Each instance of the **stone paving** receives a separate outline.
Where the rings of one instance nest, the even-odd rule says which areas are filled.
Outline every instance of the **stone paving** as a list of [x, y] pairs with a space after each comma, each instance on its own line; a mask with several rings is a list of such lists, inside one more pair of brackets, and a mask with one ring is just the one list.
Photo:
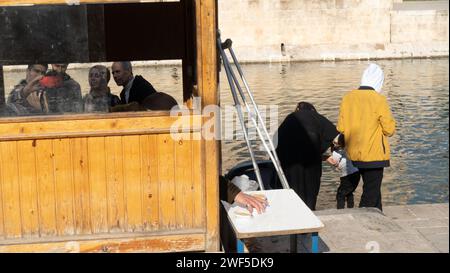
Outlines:
[[[383, 212], [373, 208], [359, 208], [338, 210], [334, 209], [315, 212], [326, 227], [319, 233], [319, 252], [344, 253], [348, 252], [353, 253], [373, 252], [390, 253], [410, 253], [414, 252], [429, 253], [449, 253], [449, 204], [429, 204], [390, 206], [383, 208]], [[290, 252], [289, 236], [274, 236], [270, 237], [247, 239], [245, 242], [249, 252]], [[309, 252], [311, 244], [311, 237], [307, 235], [299, 235], [297, 252]]]

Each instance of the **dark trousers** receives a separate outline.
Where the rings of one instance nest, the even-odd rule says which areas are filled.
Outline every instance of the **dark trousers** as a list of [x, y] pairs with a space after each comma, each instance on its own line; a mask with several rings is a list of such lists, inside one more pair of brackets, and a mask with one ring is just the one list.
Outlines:
[[[224, 252], [236, 252], [236, 236], [230, 223], [228, 219], [227, 212], [219, 200], [219, 204], [220, 209], [219, 210], [220, 234], [220, 238]], [[220, 200], [229, 201], [228, 194], [229, 181], [222, 176], [220, 176], [219, 181], [219, 198]]]
[[345, 203], [347, 200], [347, 208], [353, 208], [354, 206], [354, 198], [353, 193], [357, 187], [359, 183], [360, 177], [360, 172], [356, 172], [340, 178], [340, 184], [337, 190], [336, 200], [337, 202], [337, 209], [341, 209], [345, 208]]
[[381, 210], [382, 210], [381, 184], [382, 183], [383, 175], [384, 168], [359, 168], [359, 170], [363, 180], [363, 191], [360, 202], [359, 207], [376, 207]]

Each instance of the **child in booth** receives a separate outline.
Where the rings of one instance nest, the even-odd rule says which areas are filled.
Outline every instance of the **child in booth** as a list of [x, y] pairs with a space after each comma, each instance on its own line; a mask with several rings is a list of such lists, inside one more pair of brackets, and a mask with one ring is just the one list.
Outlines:
[[337, 190], [336, 200], [337, 202], [337, 209], [341, 209], [345, 208], [345, 204], [347, 201], [347, 208], [354, 208], [354, 198], [353, 193], [359, 184], [360, 176], [359, 170], [353, 166], [352, 161], [348, 159], [346, 153], [344, 149], [345, 145], [344, 134], [339, 134], [333, 141], [331, 149], [332, 153], [330, 157], [327, 160], [327, 162], [336, 167], [336, 170], [341, 172], [340, 179], [340, 184]]

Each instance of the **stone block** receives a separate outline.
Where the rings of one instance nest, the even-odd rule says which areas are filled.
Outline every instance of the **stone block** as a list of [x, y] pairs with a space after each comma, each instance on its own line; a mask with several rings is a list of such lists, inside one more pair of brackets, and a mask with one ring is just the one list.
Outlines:
[[415, 205], [409, 206], [409, 208], [414, 215], [418, 218], [425, 219], [433, 219], [433, 218], [437, 219], [441, 219], [448, 218], [449, 215], [442, 211], [438, 209], [434, 209], [434, 206], [431, 204], [427, 204], [423, 205]]
[[365, 229], [378, 232], [380, 233], [393, 232], [402, 232], [403, 228], [399, 225], [385, 216], [374, 214], [358, 214], [354, 216], [356, 219]]
[[383, 213], [388, 217], [394, 220], [412, 220], [417, 218], [415, 214], [412, 213], [406, 205], [403, 205], [399, 206], [390, 206], [386, 207], [383, 209]]
[[448, 253], [449, 251], [449, 236], [448, 231], [446, 234], [440, 233], [442, 234], [428, 234], [424, 236], [439, 252]]

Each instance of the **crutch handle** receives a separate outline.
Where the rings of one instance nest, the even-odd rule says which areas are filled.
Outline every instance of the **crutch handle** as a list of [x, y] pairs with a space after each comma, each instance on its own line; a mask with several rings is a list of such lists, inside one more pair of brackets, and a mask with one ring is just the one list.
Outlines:
[[224, 50], [228, 48], [231, 48], [232, 44], [232, 40], [230, 39], [226, 39], [225, 42], [224, 41], [221, 45], [222, 49], [224, 49]]

